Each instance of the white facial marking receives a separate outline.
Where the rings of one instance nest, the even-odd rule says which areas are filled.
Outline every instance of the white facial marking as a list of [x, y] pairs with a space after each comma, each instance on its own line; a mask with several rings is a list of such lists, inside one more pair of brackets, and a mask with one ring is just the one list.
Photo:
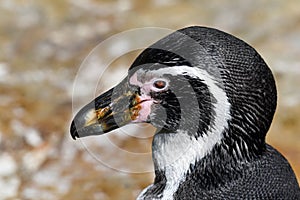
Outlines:
[[[167, 74], [175, 76], [177, 75], [184, 74], [194, 78], [200, 78], [208, 87], [211, 94], [216, 100], [213, 107], [215, 113], [213, 125], [209, 127], [208, 131], [203, 136], [198, 138], [190, 137], [185, 130], [179, 130], [175, 133], [169, 134], [167, 139], [165, 139], [166, 135], [160, 134], [156, 134], [154, 137], [154, 141], [155, 151], [153, 151], [153, 159], [158, 168], [164, 171], [167, 179], [167, 182], [161, 200], [173, 200], [173, 195], [177, 190], [181, 182], [185, 180], [185, 174], [190, 170], [190, 165], [201, 159], [212, 150], [213, 147], [220, 142], [223, 137], [222, 133], [228, 125], [228, 121], [230, 118], [230, 104], [224, 90], [217, 85], [222, 83], [217, 83], [217, 80], [206, 71], [197, 67], [181, 66], [174, 66], [172, 67], [165, 67], [160, 69], [147, 72], [151, 76], [155, 77], [155, 76], [159, 77], [163, 74]], [[141, 193], [144, 194], [148, 187]], [[138, 199], [142, 199], [142, 195], [140, 195]]]
[[137, 73], [135, 73], [130, 77], [129, 82], [130, 84], [135, 85], [140, 87], [144, 84], [143, 83], [137, 80]]

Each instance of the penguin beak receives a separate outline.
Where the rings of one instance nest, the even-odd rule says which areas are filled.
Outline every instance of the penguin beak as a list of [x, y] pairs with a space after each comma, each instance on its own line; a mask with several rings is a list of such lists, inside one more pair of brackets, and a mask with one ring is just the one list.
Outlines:
[[134, 122], [146, 122], [139, 119], [139, 113], [142, 108], [142, 103], [147, 101], [150, 99], [145, 99], [139, 95], [137, 91], [132, 91], [128, 86], [127, 81], [122, 81], [120, 84], [97, 97], [91, 102], [82, 108], [76, 115], [71, 123], [70, 132], [73, 139], [84, 137], [92, 135], [101, 135], [108, 132], [123, 126], [129, 123]]

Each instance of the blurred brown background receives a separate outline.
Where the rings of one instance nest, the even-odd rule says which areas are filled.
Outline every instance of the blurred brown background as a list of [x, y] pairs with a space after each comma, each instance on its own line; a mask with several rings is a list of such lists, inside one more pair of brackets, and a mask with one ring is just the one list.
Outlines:
[[[81, 142], [72, 140], [69, 135], [69, 124], [72, 117], [72, 99], [73, 83], [83, 60], [98, 43], [115, 34], [132, 28], [157, 27], [176, 29], [191, 25], [203, 25], [217, 28], [233, 34], [249, 43], [260, 52], [276, 76], [279, 96], [277, 113], [267, 138], [268, 142], [278, 149], [290, 162], [300, 180], [300, 41], [300, 1], [296, 0], [262, 0], [245, 1], [181, 0], [154, 0], [150, 1], [126, 0], [113, 1], [105, 0], [67, 0], [61, 1], [39, 0], [1, 0], [0, 5], [0, 157], [0, 199], [37, 199], [41, 200], [70, 199], [74, 200], [91, 199], [134, 199], [141, 189], [147, 186], [153, 179], [153, 173], [130, 173], [120, 172], [139, 167], [145, 171], [151, 171], [151, 136], [153, 129], [148, 126], [135, 127], [133, 133], [144, 132], [144, 139], [126, 134], [121, 137], [113, 133], [108, 135], [109, 142], [117, 149], [107, 147], [107, 143], [100, 139], [94, 138]], [[96, 92], [101, 92], [122, 78], [138, 51], [124, 56], [111, 64], [106, 77], [100, 80], [110, 79], [109, 83], [91, 83], [87, 74], [85, 87], [95, 84], [105, 84]], [[139, 160], [121, 153], [120, 149], [130, 152], [147, 154]], [[80, 106], [88, 102], [78, 97], [76, 106]], [[127, 126], [126, 133], [131, 132]], [[94, 157], [92, 152], [97, 152]]]

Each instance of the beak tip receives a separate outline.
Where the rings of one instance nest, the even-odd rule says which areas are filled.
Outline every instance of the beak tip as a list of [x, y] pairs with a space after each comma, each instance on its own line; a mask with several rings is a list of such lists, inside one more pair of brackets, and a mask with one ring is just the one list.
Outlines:
[[80, 137], [79, 136], [78, 132], [76, 128], [75, 122], [73, 120], [70, 127], [70, 133], [73, 140], [77, 140], [75, 139]]
[[[73, 140], [75, 140], [78, 138], [95, 135], [101, 135], [120, 127], [130, 122], [132, 117], [128, 116], [131, 112], [128, 108], [128, 104], [133, 94], [130, 91], [120, 96], [113, 101], [112, 102], [111, 98], [116, 88], [113, 88], [99, 96], [78, 111], [71, 123], [70, 128], [70, 134]], [[114, 107], [114, 113], [111, 105], [117, 102], [119, 103]]]

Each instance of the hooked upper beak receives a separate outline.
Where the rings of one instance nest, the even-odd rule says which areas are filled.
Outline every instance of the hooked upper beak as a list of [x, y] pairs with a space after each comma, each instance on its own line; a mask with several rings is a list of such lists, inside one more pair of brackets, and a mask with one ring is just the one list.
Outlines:
[[91, 102], [82, 108], [76, 115], [71, 123], [70, 132], [73, 139], [93, 135], [100, 135], [118, 128], [127, 124], [131, 122], [136, 122], [140, 111], [142, 107], [141, 103], [142, 103], [150, 99], [145, 99], [140, 96], [137, 91], [131, 91], [128, 86], [124, 87], [118, 87], [118, 85], [97, 97]]

